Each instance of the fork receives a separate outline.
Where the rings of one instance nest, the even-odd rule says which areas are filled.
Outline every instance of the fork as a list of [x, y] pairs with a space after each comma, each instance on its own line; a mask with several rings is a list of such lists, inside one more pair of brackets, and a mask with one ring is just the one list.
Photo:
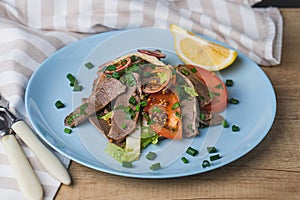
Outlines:
[[29, 127], [23, 120], [17, 118], [10, 112], [8, 108], [10, 103], [0, 94], [0, 112], [5, 113], [11, 124], [11, 128], [24, 142], [35, 155], [45, 169], [54, 177], [59, 181], [66, 185], [71, 185], [71, 180], [70, 176], [68, 172], [64, 166], [56, 156], [41, 142]]

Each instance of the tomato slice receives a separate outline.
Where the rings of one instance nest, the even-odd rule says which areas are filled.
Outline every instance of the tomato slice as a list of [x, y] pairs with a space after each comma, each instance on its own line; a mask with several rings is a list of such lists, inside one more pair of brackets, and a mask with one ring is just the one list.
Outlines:
[[221, 112], [225, 110], [227, 106], [227, 104], [228, 96], [226, 87], [224, 83], [218, 76], [207, 70], [197, 66], [193, 65], [184, 65], [192, 71], [196, 71], [194, 69], [198, 70], [195, 73], [199, 79], [203, 81], [205, 83], [208, 88], [210, 92], [210, 96], [212, 97], [212, 103], [205, 107], [206, 110], [210, 110], [214, 112]]
[[[181, 120], [179, 116], [181, 112], [180, 104], [178, 98], [174, 93], [169, 90], [165, 93], [160, 92], [156, 93], [150, 94], [147, 100], [147, 105], [144, 109], [144, 112], [147, 112], [152, 120], [153, 123], [150, 126], [156, 133], [166, 138], [179, 140], [182, 139], [182, 124]], [[161, 124], [160, 122], [156, 122], [154, 113], [156, 110], [159, 114], [158, 118], [163, 119], [162, 115], [159, 115], [162, 114], [166, 114], [164, 115], [167, 119], [165, 123]], [[150, 115], [151, 115], [153, 116], [151, 118]]]

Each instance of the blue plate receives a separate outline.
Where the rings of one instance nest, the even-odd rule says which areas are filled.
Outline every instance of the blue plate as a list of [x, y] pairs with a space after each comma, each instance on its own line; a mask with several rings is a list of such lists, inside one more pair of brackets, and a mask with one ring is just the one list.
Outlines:
[[[152, 145], [144, 150], [139, 161], [134, 162], [133, 168], [126, 168], [106, 154], [104, 150], [108, 141], [87, 121], [74, 129], [71, 134], [64, 133], [64, 117], [81, 103], [82, 97], [88, 97], [91, 92], [92, 82], [96, 77], [97, 67], [86, 69], [85, 63], [90, 62], [97, 66], [124, 54], [142, 48], [162, 50], [167, 56], [164, 62], [174, 65], [181, 63], [175, 52], [173, 45], [173, 37], [168, 29], [142, 28], [119, 31], [114, 31], [95, 35], [71, 44], [61, 49], [44, 61], [37, 71], [33, 74], [28, 84], [25, 97], [25, 102], [30, 121], [38, 135], [56, 151], [81, 164], [100, 171], [122, 176], [142, 178], [166, 178], [179, 177], [201, 173], [221, 167], [241, 157], [258, 145], [267, 134], [271, 127], [275, 117], [276, 109], [276, 97], [271, 83], [261, 68], [240, 52], [237, 59], [232, 66], [217, 74], [223, 80], [234, 79], [234, 86], [228, 88], [229, 98], [233, 97], [239, 99], [240, 103], [236, 105], [229, 104], [227, 110], [221, 113], [227, 120], [230, 125], [236, 124], [240, 127], [240, 132], [232, 132], [231, 128], [224, 128], [220, 125], [199, 130], [201, 134], [194, 138], [178, 141], [164, 140], [158, 145]], [[83, 88], [82, 92], [73, 92], [66, 77], [68, 73], [75, 74]], [[202, 160], [209, 160], [210, 156], [218, 154], [222, 157], [212, 162], [210, 167], [202, 168]], [[199, 154], [194, 157], [184, 153], [189, 146], [199, 150]], [[154, 151], [158, 154], [154, 161], [146, 160], [145, 155], [150, 151]], [[159, 161], [162, 168], [156, 171], [150, 171], [149, 166]], [[58, 100], [64, 102], [66, 107], [62, 109], [57, 109], [54, 104]], [[209, 146], [216, 146], [218, 153], [209, 154], [206, 149]], [[189, 160], [189, 164], [184, 164], [181, 160], [183, 156]]]

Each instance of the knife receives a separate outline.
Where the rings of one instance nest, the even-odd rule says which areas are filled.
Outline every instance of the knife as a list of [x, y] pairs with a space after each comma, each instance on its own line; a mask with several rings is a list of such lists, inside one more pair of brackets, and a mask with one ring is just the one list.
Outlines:
[[27, 199], [32, 199], [41, 200], [43, 197], [43, 190], [41, 184], [38, 179], [27, 158], [22, 149], [17, 141], [15, 136], [13, 135], [8, 127], [8, 123], [2, 113], [0, 113], [0, 131], [1, 141], [5, 150], [6, 154], [7, 155], [11, 166], [15, 175], [17, 182], [22, 193]]
[[56, 156], [41, 142], [29, 127], [24, 121], [17, 118], [8, 110], [9, 102], [0, 95], [0, 111], [4, 112], [9, 119], [11, 124], [11, 128], [24, 142], [35, 155], [45, 169], [54, 177], [63, 184], [67, 185], [71, 185], [71, 180], [70, 176], [68, 172], [64, 166]]

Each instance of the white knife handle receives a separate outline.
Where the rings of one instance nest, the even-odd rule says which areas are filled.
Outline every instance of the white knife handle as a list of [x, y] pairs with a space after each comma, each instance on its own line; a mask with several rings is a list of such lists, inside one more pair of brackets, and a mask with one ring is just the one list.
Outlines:
[[43, 190], [41, 185], [28, 160], [27, 160], [26, 156], [21, 148], [14, 135], [7, 135], [2, 137], [2, 142], [12, 168], [14, 172], [20, 189], [23, 195], [28, 199], [41, 200], [43, 197]]
[[40, 162], [43, 166], [51, 175], [64, 184], [69, 185], [71, 184], [71, 180], [70, 176], [68, 172], [64, 166], [56, 156], [41, 142], [28, 126], [24, 121], [21, 120], [14, 123], [11, 128], [16, 132], [16, 133], [32, 151], [37, 157]]

